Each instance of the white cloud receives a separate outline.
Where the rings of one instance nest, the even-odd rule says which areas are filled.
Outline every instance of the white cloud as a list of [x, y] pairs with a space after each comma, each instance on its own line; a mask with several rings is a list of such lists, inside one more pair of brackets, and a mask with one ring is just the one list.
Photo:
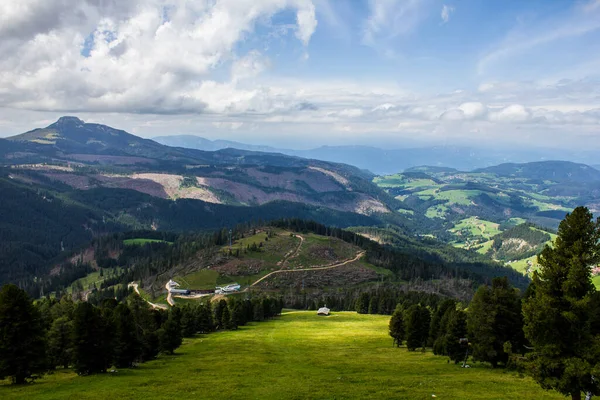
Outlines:
[[522, 105], [518, 104], [514, 104], [503, 108], [498, 111], [494, 111], [490, 112], [490, 121], [511, 122], [523, 122], [529, 119], [531, 115], [529, 111]]
[[370, 13], [364, 25], [362, 39], [364, 44], [375, 47], [379, 47], [381, 43], [409, 33], [415, 29], [425, 16], [424, 8], [428, 5], [429, 0], [406, 0], [402, 1], [392, 0], [369, 0], [369, 7]]
[[298, 29], [296, 35], [304, 44], [306, 47], [309, 41], [317, 27], [317, 21], [315, 15], [315, 5], [311, 2], [302, 2], [302, 3], [298, 10], [297, 15]]
[[234, 61], [231, 67], [231, 78], [234, 83], [245, 79], [256, 77], [269, 67], [270, 63], [269, 59], [256, 50], [255, 50], [250, 52], [245, 56]]
[[455, 11], [454, 7], [444, 4], [442, 8], [441, 14], [441, 18], [443, 22], [443, 23], [447, 23], [449, 21], [450, 17], [451, 14]]
[[[311, 0], [222, 0], [209, 2], [189, 0], [133, 0], [124, 2], [113, 0], [24, 0], [17, 2], [0, 2], [0, 54], [0, 106], [41, 110], [156, 113], [189, 113], [216, 110], [244, 111], [244, 107], [262, 109], [268, 104], [261, 89], [241, 90], [234, 87], [238, 81], [258, 75], [268, 64], [268, 60], [253, 50], [241, 59], [236, 56], [236, 46], [255, 30], [256, 26], [270, 20], [273, 15], [285, 9], [295, 10], [297, 14], [296, 35], [303, 46], [307, 45], [316, 27], [314, 7]], [[218, 83], [210, 79], [214, 71], [231, 60], [232, 83]], [[224, 99], [225, 93], [232, 94], [231, 100]]]
[[487, 112], [487, 108], [480, 102], [470, 102], [461, 104], [458, 108], [460, 110], [464, 113], [465, 118], [469, 119], [473, 119], [478, 118], [484, 116]]

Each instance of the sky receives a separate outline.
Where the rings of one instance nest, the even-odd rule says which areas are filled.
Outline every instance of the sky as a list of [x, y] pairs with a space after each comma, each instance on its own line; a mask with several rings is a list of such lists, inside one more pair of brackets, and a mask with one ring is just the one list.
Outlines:
[[576, 149], [600, 149], [600, 0], [127, 0], [0, 0], [0, 138], [48, 125], [63, 115], [74, 115], [88, 122], [103, 123], [145, 137], [184, 134], [293, 148], [354, 144], [399, 148], [420, 145], [464, 145], [496, 147], [544, 147]]

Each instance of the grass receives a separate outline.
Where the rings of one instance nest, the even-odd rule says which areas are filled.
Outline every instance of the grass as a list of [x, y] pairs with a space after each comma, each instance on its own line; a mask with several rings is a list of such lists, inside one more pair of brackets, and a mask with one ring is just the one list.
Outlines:
[[500, 233], [499, 224], [493, 222], [480, 219], [476, 217], [471, 217], [462, 220], [455, 224], [454, 228], [450, 229], [451, 232], [456, 234], [464, 230], [468, 230], [473, 237], [479, 237], [488, 240], [494, 236]]
[[599, 275], [592, 277], [592, 282], [595, 286], [597, 290], [600, 290], [600, 275]]
[[485, 254], [491, 249], [493, 244], [493, 240], [489, 240], [481, 244], [480, 246], [477, 250], [477, 252], [481, 254]]
[[0, 385], [0, 397], [4, 399], [139, 399], [201, 398], [206, 399], [392, 399], [431, 399], [433, 394], [439, 399], [565, 399], [557, 393], [543, 391], [529, 378], [520, 378], [515, 373], [494, 369], [484, 364], [471, 364], [472, 368], [463, 369], [429, 352], [409, 352], [404, 348], [394, 348], [387, 332], [389, 317], [351, 313], [335, 313], [329, 317], [317, 317], [314, 312], [292, 311], [275, 320], [251, 325], [236, 331], [217, 333], [186, 340], [175, 356], [164, 356], [133, 369], [82, 378], [69, 371], [61, 371], [26, 386]]
[[528, 258], [516, 260], [513, 262], [508, 263], [508, 266], [524, 274], [525, 274], [528, 268], [529, 268], [528, 261], [530, 261], [532, 265], [532, 271], [536, 270], [540, 267], [539, 266], [537, 262], [537, 255]]
[[316, 266], [321, 266], [330, 264], [334, 261], [343, 261], [355, 257], [359, 249], [337, 238], [309, 234], [304, 236], [305, 240], [297, 257], [289, 260], [289, 266], [291, 269], [296, 268], [306, 268]]
[[[284, 258], [285, 254], [298, 246], [300, 239], [290, 236], [290, 231], [274, 230], [275, 236], [266, 240], [267, 232], [260, 232], [254, 235], [237, 240], [232, 244], [232, 251], [234, 252], [239, 249], [241, 253], [249, 246], [253, 244], [259, 245], [262, 241], [263, 246], [260, 252], [250, 252], [243, 254], [243, 258], [264, 260], [268, 267], [275, 267], [277, 262]], [[223, 246], [222, 250], [227, 251], [229, 246]]]
[[448, 207], [447, 206], [442, 204], [443, 205], [439, 205], [433, 206], [428, 208], [425, 214], [426, 217], [431, 218], [444, 218], [446, 215], [448, 211]]
[[214, 289], [216, 285], [219, 274], [216, 270], [205, 269], [186, 275], [183, 277], [174, 277], [173, 280], [179, 283], [183, 288], [190, 289], [195, 289], [199, 290], [204, 289]]
[[148, 243], [165, 243], [172, 244], [174, 243], [162, 240], [152, 239], [139, 238], [135, 238], [133, 239], [127, 239], [123, 241], [123, 244], [127, 246], [138, 245], [144, 245]]

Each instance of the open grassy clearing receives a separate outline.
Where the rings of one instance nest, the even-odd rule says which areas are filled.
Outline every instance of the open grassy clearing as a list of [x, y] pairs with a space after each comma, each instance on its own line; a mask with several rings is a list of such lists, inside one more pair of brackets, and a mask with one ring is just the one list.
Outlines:
[[72, 372], [59, 371], [31, 385], [21, 386], [0, 385], [0, 396], [5, 399], [62, 399], [66, 398], [89, 399], [166, 399], [179, 398], [228, 399], [345, 399], [349, 398], [396, 399], [431, 399], [433, 394], [439, 399], [564, 399], [560, 395], [540, 389], [531, 379], [518, 377], [515, 373], [497, 370], [483, 364], [472, 364], [472, 368], [466, 369], [447, 363], [445, 358], [422, 352], [407, 352], [405, 348], [394, 348], [387, 332], [389, 317], [348, 313], [335, 313], [329, 317], [317, 317], [314, 312], [292, 311], [275, 320], [256, 324], [234, 331], [217, 333], [186, 340], [175, 356], [161, 356], [158, 360], [141, 365], [135, 369], [82, 378]]
[[454, 204], [463, 205], [471, 205], [472, 201], [471, 199], [478, 196], [482, 194], [482, 192], [478, 190], [450, 190], [446, 191], [443, 191], [436, 194], [435, 197], [436, 200], [448, 200], [448, 205]]
[[[255, 243], [258, 247], [262, 242], [262, 247], [260, 252], [249, 252], [243, 254], [244, 258], [255, 259], [261, 260], [273, 267], [276, 266], [277, 262], [283, 259], [288, 252], [295, 250], [300, 242], [299, 238], [292, 236], [291, 232], [280, 230], [274, 230], [276, 235], [267, 240], [267, 232], [258, 232], [254, 235], [236, 240], [232, 245], [232, 251], [235, 252], [238, 250], [242, 252]], [[222, 251], [228, 251], [228, 246], [224, 246]]]
[[480, 245], [480, 246], [476, 251], [481, 254], [485, 254], [491, 249], [493, 244], [493, 240], [488, 240]]
[[595, 286], [597, 290], [600, 290], [600, 275], [596, 276], [595, 275], [592, 279], [592, 282]]
[[150, 243], [164, 243], [173, 244], [172, 242], [168, 242], [163, 240], [151, 239], [139, 238], [135, 238], [133, 239], [127, 239], [123, 241], [124, 246], [125, 245], [144, 245]]
[[501, 232], [499, 229], [499, 224], [493, 222], [480, 219], [476, 217], [472, 217], [461, 220], [449, 231], [455, 234], [460, 236], [460, 232], [466, 231], [470, 233], [473, 237], [479, 237], [488, 240]]
[[[82, 288], [83, 290], [87, 290], [95, 284], [98, 287], [106, 279], [110, 276], [113, 271], [109, 269], [105, 269], [103, 272], [103, 276], [100, 276], [100, 271], [95, 271], [90, 273], [84, 277], [78, 279], [66, 288], [67, 293], [72, 294], [75, 287], [76, 288]], [[114, 271], [116, 275], [121, 274], [124, 270], [121, 268], [116, 268], [116, 271]]]
[[373, 182], [380, 187], [385, 188], [404, 188], [408, 189], [421, 188], [434, 188], [442, 186], [430, 179], [418, 179], [410, 178], [402, 174], [395, 174], [393, 175], [383, 176], [374, 178]]
[[339, 239], [331, 237], [320, 236], [313, 234], [303, 235], [305, 240], [297, 256], [289, 260], [288, 265], [288, 269], [301, 268], [307, 268], [315, 266], [323, 266], [337, 262], [347, 260], [355, 257], [359, 249]]
[[204, 269], [184, 276], [183, 277], [177, 276], [173, 278], [174, 281], [179, 283], [183, 288], [190, 289], [214, 289], [217, 283], [220, 274], [216, 271], [208, 269]]
[[537, 255], [531, 257], [523, 259], [515, 260], [506, 264], [508, 266], [524, 274], [525, 274], [530, 267], [529, 263], [531, 263], [531, 271], [539, 269], [539, 265], [537, 262]]
[[442, 205], [438, 205], [430, 207], [426, 210], [425, 216], [429, 218], [444, 218], [446, 215], [448, 211], [448, 207], [446, 205], [440, 204]]

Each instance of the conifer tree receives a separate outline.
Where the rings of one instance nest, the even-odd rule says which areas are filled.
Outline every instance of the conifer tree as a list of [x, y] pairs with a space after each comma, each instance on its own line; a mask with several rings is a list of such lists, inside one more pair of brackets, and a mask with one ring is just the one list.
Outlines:
[[73, 332], [73, 363], [76, 371], [82, 375], [86, 375], [105, 371], [109, 367], [112, 360], [112, 349], [110, 345], [111, 339], [107, 333], [107, 321], [105, 321], [100, 310], [89, 303], [85, 302], [78, 303], [74, 311]]
[[180, 346], [182, 342], [182, 336], [180, 320], [181, 314], [179, 307], [175, 307], [170, 310], [167, 321], [166, 321], [158, 332], [158, 336], [160, 343], [160, 348], [163, 353], [173, 354], [174, 350]]
[[595, 315], [595, 289], [591, 281], [591, 267], [600, 261], [600, 219], [594, 222], [592, 213], [586, 207], [578, 207], [563, 220], [559, 226], [557, 238], [553, 246], [546, 246], [538, 258], [540, 269], [539, 274], [533, 282], [534, 288], [529, 291], [529, 297], [524, 300], [523, 310], [525, 335], [533, 347], [533, 351], [527, 356], [527, 370], [542, 388], [555, 390], [575, 400], [581, 399], [581, 391], [589, 392], [595, 395], [600, 395], [600, 332], [593, 330]]
[[430, 327], [428, 342], [428, 346], [433, 346], [438, 337], [446, 333], [446, 327], [444, 324], [443, 331], [441, 325], [442, 319], [447, 310], [456, 308], [456, 301], [452, 299], [446, 299], [439, 304], [432, 316]]
[[445, 343], [445, 351], [449, 358], [456, 364], [465, 358], [467, 344], [461, 343], [461, 339], [466, 338], [467, 332], [467, 316], [465, 312], [461, 310], [451, 309], [447, 332], [444, 339]]
[[367, 314], [369, 309], [369, 294], [363, 291], [357, 300], [356, 305], [356, 312], [362, 314]]
[[49, 364], [50, 367], [54, 368], [57, 366], [61, 366], [65, 369], [69, 367], [71, 361], [73, 349], [73, 321], [66, 316], [62, 316], [53, 321], [47, 335], [47, 349]]
[[511, 342], [515, 350], [521, 350], [523, 342], [523, 328], [520, 299], [517, 291], [510, 286], [508, 279], [504, 278], [494, 278], [491, 286], [481, 286], [477, 291], [469, 307], [468, 320], [468, 334], [473, 350], [473, 356], [474, 360], [490, 362], [494, 368], [500, 363], [505, 365], [508, 361], [508, 355], [504, 350], [504, 343]]
[[224, 308], [223, 308], [221, 324], [224, 330], [225, 329], [233, 329], [231, 317], [231, 312], [230, 314], [229, 308], [227, 304], [225, 304]]
[[404, 338], [405, 333], [404, 318], [404, 311], [401, 307], [397, 307], [392, 316], [390, 320], [389, 327], [389, 334], [393, 339], [393, 344], [399, 347], [401, 346]]
[[425, 307], [419, 304], [410, 307], [407, 311], [406, 334], [406, 346], [409, 351], [413, 351], [420, 347], [425, 347], [426, 345], [429, 332], [431, 318], [429, 310]]
[[0, 379], [10, 378], [13, 383], [22, 384], [46, 371], [46, 361], [44, 337], [44, 330], [40, 313], [33, 304], [26, 292], [9, 283], [0, 289]]
[[124, 304], [120, 304], [113, 310], [113, 318], [114, 336], [113, 345], [114, 343], [113, 357], [115, 366], [122, 368], [131, 367], [140, 354], [140, 347], [136, 332], [134, 321], [130, 309]]

